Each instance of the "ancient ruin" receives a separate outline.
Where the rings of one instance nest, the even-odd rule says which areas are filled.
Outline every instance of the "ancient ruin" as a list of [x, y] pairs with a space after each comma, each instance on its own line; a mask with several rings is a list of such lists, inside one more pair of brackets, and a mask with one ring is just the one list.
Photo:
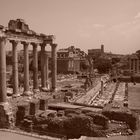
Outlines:
[[38, 53], [37, 49], [40, 45], [41, 49], [41, 86], [42, 90], [48, 90], [47, 87], [47, 77], [48, 69], [47, 71], [48, 66], [46, 66], [47, 57], [45, 55], [45, 48], [48, 43], [51, 47], [52, 51], [51, 50], [52, 56], [52, 83], [51, 90], [54, 91], [56, 90], [56, 74], [57, 70], [56, 65], [56, 50], [57, 44], [53, 43], [54, 39], [54, 35], [37, 34], [37, 33], [29, 29], [29, 26], [22, 19], [19, 19], [15, 20], [10, 20], [7, 27], [0, 26], [0, 123], [2, 123], [4, 127], [10, 125], [11, 122], [12, 124], [12, 112], [9, 105], [8, 106], [7, 97], [7, 92], [6, 87], [7, 89], [6, 78], [6, 46], [5, 46], [8, 40], [12, 44], [13, 64], [13, 92], [14, 96], [18, 96], [19, 92], [18, 90], [19, 85], [18, 76], [18, 55], [17, 51], [18, 45], [20, 42], [23, 46], [24, 52], [24, 91], [23, 95], [30, 95], [31, 93], [29, 87], [29, 55], [28, 53], [29, 45], [30, 43], [33, 47], [33, 70], [34, 68], [33, 75], [33, 86], [34, 92], [39, 91], [38, 78]]

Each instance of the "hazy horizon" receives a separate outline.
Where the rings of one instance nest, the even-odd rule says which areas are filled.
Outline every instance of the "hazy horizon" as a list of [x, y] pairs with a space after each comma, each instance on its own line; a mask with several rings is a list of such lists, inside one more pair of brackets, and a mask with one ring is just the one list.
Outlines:
[[126, 54], [135, 53], [140, 47], [140, 38], [139, 40], [140, 34], [140, 0], [10, 0], [0, 0], [1, 4], [0, 5], [0, 25], [7, 26], [10, 19], [15, 19], [19, 18], [24, 19], [31, 29], [37, 32], [37, 33], [52, 34], [56, 36], [56, 40], [55, 41], [58, 45], [58, 49], [68, 47], [72, 45], [81, 49], [87, 52], [88, 49], [100, 48], [101, 44], [104, 44], [105, 48], [105, 52], [110, 52], [120, 54]]

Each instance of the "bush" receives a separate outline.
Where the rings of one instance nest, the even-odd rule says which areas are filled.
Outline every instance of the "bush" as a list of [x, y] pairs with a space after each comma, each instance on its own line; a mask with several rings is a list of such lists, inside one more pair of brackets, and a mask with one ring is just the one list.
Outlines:
[[34, 125], [37, 125], [46, 124], [48, 119], [49, 118], [45, 117], [47, 118], [43, 117], [36, 116], [33, 121]]
[[130, 129], [134, 130], [132, 131], [136, 130], [137, 126], [138, 118], [138, 116], [130, 111], [127, 107], [120, 107], [116, 109], [112, 108], [111, 104], [112, 105], [111, 103], [110, 105], [109, 105], [104, 108], [102, 113], [111, 120], [121, 121], [125, 122], [129, 125]]
[[48, 130], [55, 133], [61, 133], [63, 129], [63, 125], [64, 127], [63, 123], [64, 119], [59, 117], [54, 117], [56, 118], [49, 119], [47, 123], [48, 127]]
[[83, 114], [78, 115], [74, 114], [69, 114], [69, 116], [64, 122], [64, 129], [67, 134], [78, 135], [76, 134], [81, 135], [86, 135], [90, 133], [93, 126], [92, 118]]
[[108, 127], [108, 118], [101, 114], [94, 113], [92, 112], [88, 112], [90, 113], [86, 113], [86, 115], [91, 117], [93, 119], [93, 123], [98, 125], [102, 125], [104, 129], [107, 129]]
[[70, 109], [66, 109], [65, 112], [65, 116], [66, 116], [71, 113], [77, 114], [77, 115], [81, 113], [81, 110], [77, 109], [78, 110]]
[[[102, 126], [98, 124], [102, 124], [106, 122], [108, 120], [103, 115], [99, 114], [94, 114], [91, 112], [86, 113], [88, 114], [69, 113], [67, 114], [67, 118], [66, 116], [50, 118], [46, 117], [37, 116], [31, 117], [33, 116], [27, 116], [26, 119], [32, 120], [33, 124], [33, 131], [38, 133], [41, 134], [46, 134], [47, 132], [60, 134], [63, 135], [67, 135], [68, 138], [78, 138], [82, 135], [87, 136], [101, 136], [103, 135]], [[29, 123], [26, 121], [26, 125], [29, 129], [30, 127], [30, 120]], [[95, 121], [98, 125], [92, 123]], [[69, 112], [71, 112], [70, 109]], [[74, 112], [76, 111], [71, 111]]]

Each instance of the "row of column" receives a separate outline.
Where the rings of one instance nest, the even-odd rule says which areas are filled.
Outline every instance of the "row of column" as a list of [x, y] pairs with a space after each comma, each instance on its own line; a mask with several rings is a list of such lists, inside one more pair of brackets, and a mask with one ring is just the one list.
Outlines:
[[[6, 38], [4, 37], [0, 37], [0, 102], [5, 102], [6, 100], [6, 60], [6, 49], [5, 51]], [[13, 92], [15, 95], [18, 94], [19, 83], [18, 78], [18, 54], [17, 50], [18, 42], [14, 40], [13, 40], [9, 42], [13, 43], [12, 44], [13, 62]], [[48, 85], [47, 81], [48, 79], [48, 56], [46, 55], [45, 48], [46, 44], [41, 44], [41, 83], [42, 89], [47, 89]], [[29, 43], [25, 42], [21, 42], [22, 45], [23, 43], [24, 49], [24, 94], [28, 94], [27, 95], [30, 93], [29, 80], [29, 54], [28, 49]], [[34, 43], [31, 43], [33, 47], [33, 87], [34, 91], [37, 91], [39, 89], [38, 82], [38, 52], [37, 50], [38, 44]], [[52, 90], [54, 91], [56, 88], [56, 78], [57, 74], [56, 53], [56, 44], [50, 44], [52, 49]]]
[[140, 71], [140, 63], [139, 65], [140, 61], [139, 59], [129, 59], [129, 64], [130, 72], [137, 73], [139, 73]]

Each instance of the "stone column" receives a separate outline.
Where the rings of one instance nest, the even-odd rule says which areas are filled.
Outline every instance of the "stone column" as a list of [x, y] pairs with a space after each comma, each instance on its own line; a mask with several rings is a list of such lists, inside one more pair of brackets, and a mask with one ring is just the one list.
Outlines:
[[14, 40], [9, 41], [12, 43], [12, 47], [13, 61], [13, 94], [14, 96], [18, 96], [19, 94], [19, 88], [18, 90], [19, 86], [19, 82], [18, 79], [19, 81], [18, 76], [18, 57], [17, 48], [18, 42]]
[[131, 58], [129, 58], [129, 70], [131, 74]]
[[0, 37], [0, 104], [3, 103], [7, 102], [6, 101], [6, 92], [7, 94], [6, 87], [6, 55], [5, 52], [6, 54], [5, 50], [6, 52], [5, 47], [6, 41], [5, 37]]
[[7, 102], [6, 98], [7, 94], [6, 96], [7, 91], [6, 86], [6, 56], [5, 52], [6, 54], [5, 46], [6, 42], [6, 38], [4, 37], [0, 37], [0, 127], [2, 128], [6, 128], [4, 127], [8, 128], [13, 126], [14, 125], [13, 122], [14, 119], [13, 118], [12, 109], [8, 102]]
[[57, 57], [56, 50], [57, 44], [51, 44], [52, 52], [51, 50], [52, 56], [52, 91], [55, 91], [56, 90], [56, 86], [57, 74]]
[[29, 43], [25, 42], [22, 42], [22, 43], [24, 47], [24, 95], [29, 95], [30, 94], [29, 83], [29, 58], [28, 49]]
[[41, 44], [41, 84], [43, 92], [45, 90], [47, 90], [46, 83], [46, 74], [45, 61], [45, 48], [46, 44]]
[[133, 75], [135, 72], [135, 59], [131, 59], [133, 60]]
[[37, 48], [38, 44], [32, 43], [33, 47], [33, 88], [34, 92], [38, 92], [39, 91], [38, 86], [38, 55]]
[[139, 75], [139, 59], [137, 59], [137, 72]]
[[45, 65], [44, 63], [45, 67], [46, 75], [45, 74], [46, 78], [46, 86], [49, 91], [49, 82], [48, 84], [49, 76], [49, 58], [47, 53], [45, 53], [45, 60], [44, 58], [45, 63], [44, 61]]

